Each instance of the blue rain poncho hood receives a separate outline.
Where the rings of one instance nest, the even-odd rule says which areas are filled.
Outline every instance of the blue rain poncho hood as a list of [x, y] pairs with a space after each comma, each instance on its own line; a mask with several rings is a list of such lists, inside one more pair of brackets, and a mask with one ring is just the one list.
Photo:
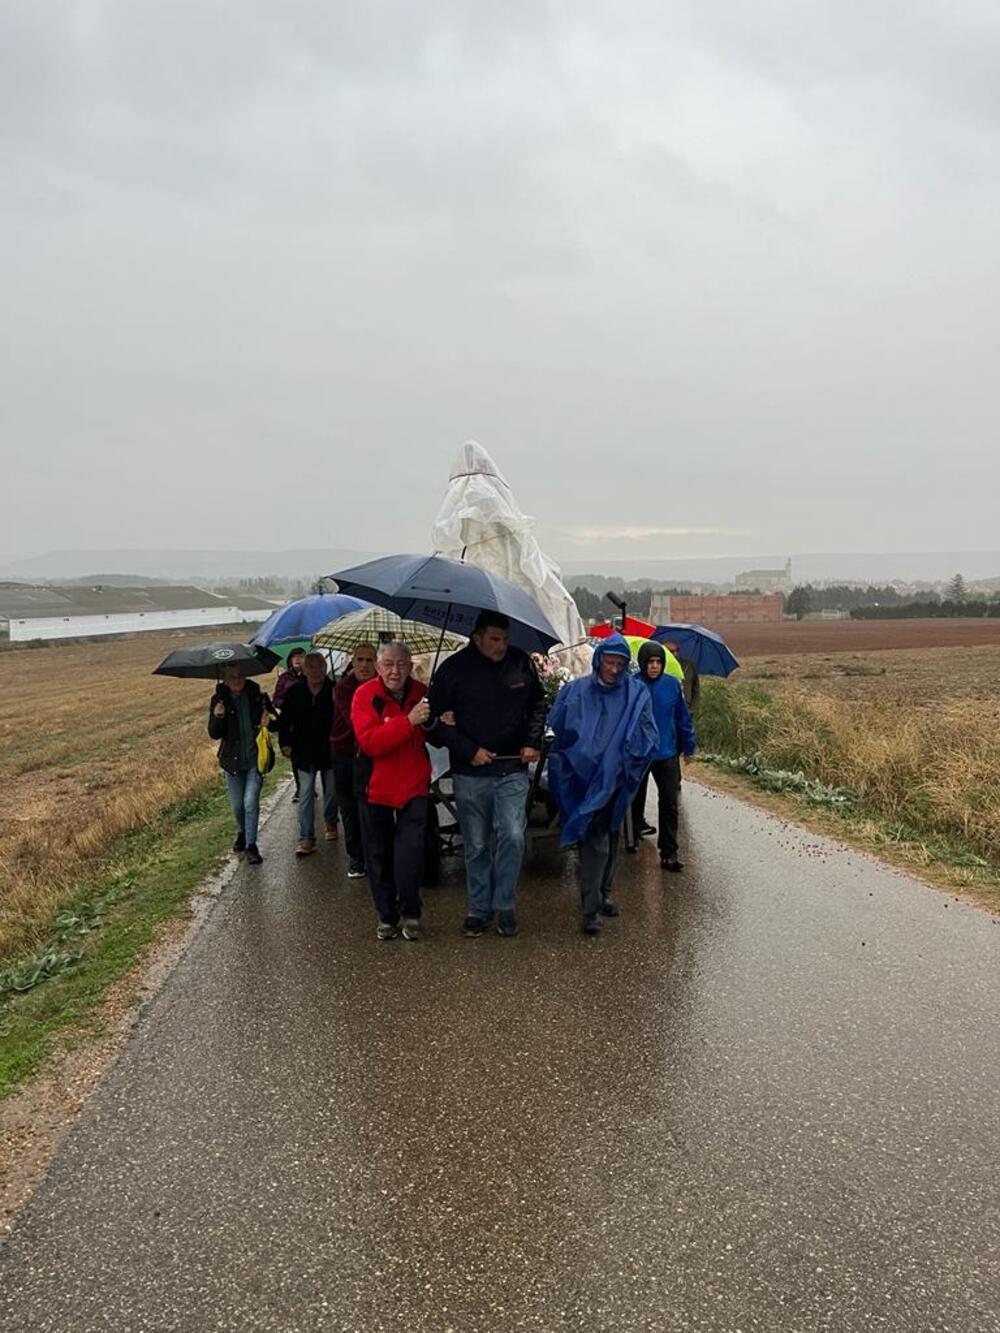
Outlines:
[[556, 737], [549, 759], [549, 788], [559, 808], [562, 846], [581, 842], [594, 814], [614, 799], [611, 827], [619, 827], [660, 740], [653, 716], [649, 691], [638, 678], [625, 671], [611, 687], [601, 683], [598, 675], [602, 658], [613, 653], [631, 659], [630, 648], [621, 634], [612, 634], [594, 650], [592, 674], [563, 686], [556, 698], [548, 722]]

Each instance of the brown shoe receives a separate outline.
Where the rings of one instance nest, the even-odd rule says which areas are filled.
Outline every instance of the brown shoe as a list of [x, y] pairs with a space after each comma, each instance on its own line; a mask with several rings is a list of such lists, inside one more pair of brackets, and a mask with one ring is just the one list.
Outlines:
[[324, 836], [326, 841], [338, 841], [338, 829], [336, 823], [327, 823]]
[[317, 850], [317, 846], [315, 840], [302, 840], [297, 845], [295, 851], [295, 855], [301, 857], [309, 855], [313, 853]]

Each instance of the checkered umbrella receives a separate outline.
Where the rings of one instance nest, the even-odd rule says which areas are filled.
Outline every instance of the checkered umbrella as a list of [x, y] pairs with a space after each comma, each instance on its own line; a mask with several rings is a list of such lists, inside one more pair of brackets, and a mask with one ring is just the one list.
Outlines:
[[392, 641], [404, 641], [413, 653], [435, 652], [440, 645], [443, 652], [465, 647], [466, 639], [458, 634], [446, 633], [442, 645], [440, 629], [403, 618], [381, 607], [372, 607], [366, 610], [351, 612], [338, 618], [315, 633], [312, 640], [314, 648], [351, 653], [359, 644], [368, 643], [376, 646], [380, 643]]

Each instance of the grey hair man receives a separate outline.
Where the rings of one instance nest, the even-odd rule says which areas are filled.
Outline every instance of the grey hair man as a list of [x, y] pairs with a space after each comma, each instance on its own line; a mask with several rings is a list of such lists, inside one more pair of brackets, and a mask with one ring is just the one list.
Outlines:
[[366, 763], [359, 763], [359, 803], [370, 886], [378, 917], [377, 938], [382, 941], [395, 939], [401, 931], [405, 940], [420, 939], [422, 908], [419, 890], [423, 869], [431, 769], [426, 747], [426, 726], [430, 715], [426, 687], [411, 675], [412, 658], [408, 646], [397, 642], [379, 646], [375, 678], [359, 686], [352, 699], [351, 720], [358, 746]]

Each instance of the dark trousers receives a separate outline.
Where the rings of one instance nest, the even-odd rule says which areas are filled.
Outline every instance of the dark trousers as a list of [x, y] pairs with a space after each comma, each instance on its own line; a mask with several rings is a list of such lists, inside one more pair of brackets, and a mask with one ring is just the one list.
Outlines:
[[332, 758], [337, 803], [344, 826], [345, 844], [349, 861], [361, 866], [365, 862], [358, 799], [355, 790], [355, 762], [353, 756], [334, 754]]
[[611, 828], [612, 810], [618, 793], [609, 803], [592, 817], [585, 834], [579, 853], [579, 877], [582, 913], [585, 918], [596, 916], [610, 896], [615, 869], [621, 827]]
[[422, 911], [419, 886], [423, 870], [428, 797], [415, 797], [400, 809], [372, 803], [362, 798], [359, 802], [370, 887], [380, 922], [396, 924], [400, 918], [419, 919]]
[[669, 858], [676, 856], [678, 849], [677, 839], [681, 780], [681, 763], [679, 755], [668, 758], [653, 761], [639, 788], [633, 804], [633, 818], [637, 828], [645, 819], [645, 810], [649, 777], [653, 778], [657, 788], [658, 808], [658, 845], [661, 856]]

